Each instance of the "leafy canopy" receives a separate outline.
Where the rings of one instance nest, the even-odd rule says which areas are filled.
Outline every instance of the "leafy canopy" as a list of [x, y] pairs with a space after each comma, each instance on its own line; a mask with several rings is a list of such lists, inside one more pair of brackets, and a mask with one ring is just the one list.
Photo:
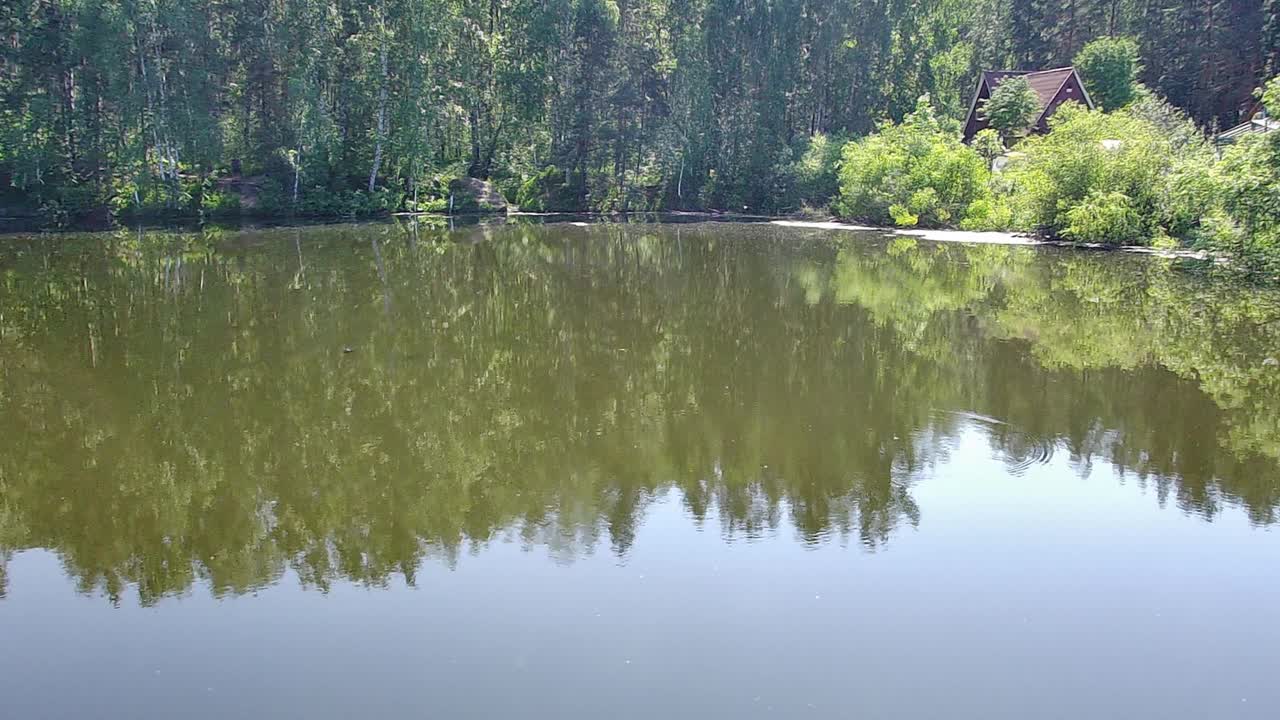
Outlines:
[[1077, 54], [1074, 63], [1091, 98], [1104, 111], [1113, 111], [1129, 104], [1135, 97], [1137, 87], [1136, 78], [1140, 68], [1138, 61], [1138, 45], [1131, 37], [1106, 37], [1090, 42]]
[[1280, 76], [1273, 78], [1262, 88], [1258, 92], [1264, 106], [1269, 114], [1273, 117], [1280, 117]]
[[1041, 109], [1039, 98], [1025, 77], [1009, 77], [999, 82], [983, 105], [982, 114], [989, 124], [1004, 136], [1024, 134], [1036, 120]]

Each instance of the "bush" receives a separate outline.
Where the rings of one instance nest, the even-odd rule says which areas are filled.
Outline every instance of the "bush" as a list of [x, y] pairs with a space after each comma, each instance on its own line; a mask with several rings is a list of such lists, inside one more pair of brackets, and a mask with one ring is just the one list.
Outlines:
[[1171, 104], [1154, 92], [1139, 84], [1135, 87], [1133, 100], [1124, 108], [1125, 114], [1148, 123], [1169, 140], [1172, 148], [1176, 153], [1197, 152], [1209, 152], [1210, 149], [1204, 133], [1185, 112]]
[[975, 231], [983, 231], [1004, 230], [1013, 226], [1013, 210], [1003, 198], [992, 197], [976, 200], [969, 207], [959, 225], [962, 230]]
[[987, 162], [989, 168], [993, 161], [1004, 153], [1006, 149], [1003, 141], [998, 132], [991, 128], [986, 128], [977, 132], [971, 143], [971, 147]]
[[[331, 190], [318, 186], [307, 189], [300, 194], [297, 212], [303, 215], [321, 217], [338, 217], [367, 216], [394, 211], [403, 205], [403, 195], [399, 192], [384, 188], [378, 188], [372, 193], [362, 190]], [[262, 197], [268, 195], [264, 190]]]
[[1061, 234], [1077, 242], [1128, 244], [1141, 244], [1150, 239], [1152, 234], [1145, 225], [1144, 220], [1135, 209], [1130, 198], [1123, 193], [1094, 190], [1082, 201], [1066, 211], [1066, 226]]
[[[1073, 103], [1060, 107], [1051, 120], [1050, 134], [1030, 138], [1018, 147], [1023, 158], [1009, 169], [1011, 200], [1016, 206], [1015, 224], [1025, 229], [1038, 229], [1053, 235], [1063, 235], [1073, 223], [1069, 215], [1072, 208], [1088, 202], [1092, 211], [1100, 211], [1098, 193], [1118, 193], [1126, 197], [1129, 209], [1151, 226], [1167, 210], [1162, 204], [1164, 188], [1176, 158], [1171, 142], [1147, 121], [1124, 114], [1104, 114]], [[1074, 227], [1079, 232], [1083, 227], [1077, 222]], [[1127, 234], [1124, 241], [1133, 240]]]
[[221, 217], [238, 215], [241, 210], [240, 196], [236, 193], [216, 191], [211, 191], [202, 194], [200, 210], [205, 215]]
[[[284, 185], [273, 177], [266, 177], [261, 182], [258, 189], [257, 202], [253, 213], [264, 215], [285, 214], [293, 211], [292, 195], [286, 193]], [[322, 187], [314, 187], [310, 192], [324, 193], [328, 192]], [[301, 193], [300, 200], [305, 200], [309, 191], [305, 190]]]
[[989, 199], [988, 183], [990, 175], [985, 162], [974, 150], [961, 143], [957, 133], [945, 130], [933, 114], [926, 97], [919, 101], [915, 110], [899, 124], [885, 124], [875, 133], [845, 146], [840, 168], [840, 198], [835, 210], [842, 215], [875, 223], [946, 225], [965, 217], [973, 202]]
[[1213, 248], [1230, 252], [1250, 269], [1273, 275], [1280, 274], [1280, 132], [1244, 138], [1226, 151], [1214, 174], [1223, 212], [1235, 229], [1228, 228], [1220, 221], [1205, 236], [1206, 244]]

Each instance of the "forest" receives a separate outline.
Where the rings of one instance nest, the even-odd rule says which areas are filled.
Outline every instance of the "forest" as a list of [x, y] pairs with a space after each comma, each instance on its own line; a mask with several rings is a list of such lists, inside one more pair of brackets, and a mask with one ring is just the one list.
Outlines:
[[[728, 210], [772, 215], [817, 209], [859, 220], [1031, 230], [1073, 239], [1212, 246], [1257, 258], [1261, 268], [1273, 271], [1278, 221], [1268, 204], [1280, 195], [1280, 133], [1246, 142], [1220, 159], [1206, 138], [1243, 120], [1280, 64], [1280, 0], [700, 0], [10, 0], [0, 10], [0, 215], [31, 215], [62, 224], [185, 215], [341, 215], [446, 210], [461, 178], [481, 178], [523, 209], [577, 211]], [[1066, 146], [1123, 131], [1159, 160], [1126, 177], [1151, 189], [1150, 177], [1176, 183], [1188, 207], [1163, 209], [1098, 179], [1065, 189], [1032, 172], [1021, 185], [973, 165], [992, 145], [958, 146], [958, 132], [982, 69], [1046, 69], [1073, 63], [1096, 69], [1084, 79], [1092, 86], [1129, 83], [1126, 107], [1101, 107], [1113, 115], [1138, 105], [1121, 120], [1078, 119], [1075, 131], [1026, 140], [1028, 164], [1050, 167]], [[876, 141], [905, 147], [905, 166], [877, 175], [857, 162]], [[865, 182], [909, 176], [909, 183], [865, 202]], [[937, 186], [957, 168], [970, 174], [960, 189]]]

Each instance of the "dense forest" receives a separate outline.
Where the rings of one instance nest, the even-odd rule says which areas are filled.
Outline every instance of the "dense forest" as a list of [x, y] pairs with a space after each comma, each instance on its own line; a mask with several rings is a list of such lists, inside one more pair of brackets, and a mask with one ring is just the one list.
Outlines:
[[509, 199], [530, 208], [591, 210], [726, 209], [781, 213], [826, 200], [813, 186], [813, 165], [840, 154], [841, 140], [866, 136], [886, 121], [902, 121], [924, 96], [939, 120], [953, 123], [964, 117], [979, 71], [992, 68], [1038, 69], [1069, 64], [1089, 41], [1102, 37], [1133, 37], [1138, 53], [1137, 80], [1186, 114], [1205, 132], [1235, 124], [1280, 62], [1280, 0], [693, 0], [8, 0], [0, 15], [0, 210], [72, 220], [164, 213], [239, 211], [246, 200], [258, 211], [325, 214], [444, 209], [449, 183], [467, 177], [489, 180]]

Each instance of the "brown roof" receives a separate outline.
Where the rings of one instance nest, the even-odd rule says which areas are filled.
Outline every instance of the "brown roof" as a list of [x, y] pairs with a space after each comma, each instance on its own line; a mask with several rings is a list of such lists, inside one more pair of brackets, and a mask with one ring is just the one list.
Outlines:
[[989, 87], [994, 89], [999, 82], [1009, 77], [1024, 76], [1039, 98], [1041, 113], [1047, 108], [1063, 85], [1074, 72], [1073, 67], [1066, 67], [1041, 71], [984, 71], [983, 75]]
[[[1087, 107], [1092, 108], [1093, 104], [1078, 77], [1074, 68], [1069, 66], [1055, 69], [1036, 71], [1000, 70], [983, 72], [972, 100], [965, 128], [966, 141], [979, 130], [988, 126], [979, 113], [979, 103], [984, 97], [984, 89], [988, 95], [1002, 81], [1011, 77], [1024, 77], [1037, 96], [1039, 103], [1039, 111], [1033, 127], [1044, 127], [1047, 117], [1056, 106], [1055, 101], [1059, 103], [1066, 99], [1076, 99], [1082, 101]], [[1067, 91], [1067, 96], [1062, 96], [1063, 90], [1074, 77], [1075, 81]], [[1077, 86], [1080, 92], [1080, 97], [1070, 97]]]

